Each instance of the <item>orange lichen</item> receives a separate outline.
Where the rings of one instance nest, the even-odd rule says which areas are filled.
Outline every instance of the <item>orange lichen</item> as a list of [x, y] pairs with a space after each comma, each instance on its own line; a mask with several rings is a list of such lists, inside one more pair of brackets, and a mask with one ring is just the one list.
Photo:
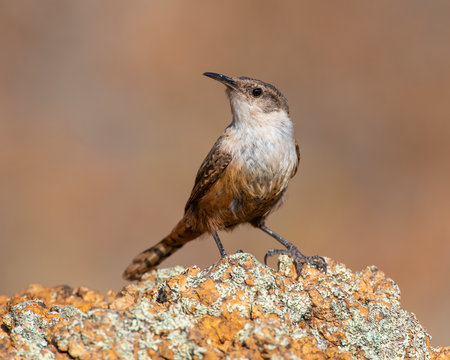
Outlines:
[[417, 358], [446, 359], [450, 353], [450, 348], [433, 349], [430, 345], [430, 338], [414, 316], [401, 308], [399, 290], [396, 284], [375, 267], [369, 267], [358, 273], [353, 273], [342, 265], [329, 260], [327, 275], [307, 266], [299, 278], [290, 259], [282, 255], [277, 271], [260, 264], [251, 255], [241, 253], [224, 258], [217, 264], [205, 270], [194, 267], [156, 270], [145, 276], [140, 283], [128, 285], [118, 292], [109, 291], [106, 296], [84, 287], [75, 289], [65, 286], [47, 288], [35, 284], [10, 298], [0, 295], [0, 358], [117, 359], [128, 357], [144, 359], [197, 359], [240, 358], [263, 359], [273, 358], [354, 359], [371, 357], [392, 358]]

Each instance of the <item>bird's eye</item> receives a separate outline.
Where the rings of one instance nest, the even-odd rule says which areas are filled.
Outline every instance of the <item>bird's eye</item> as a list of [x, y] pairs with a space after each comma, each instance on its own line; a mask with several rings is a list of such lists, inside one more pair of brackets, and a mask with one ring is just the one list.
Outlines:
[[254, 97], [258, 97], [262, 95], [262, 89], [258, 87], [259, 88], [255, 88], [252, 90], [252, 94]]

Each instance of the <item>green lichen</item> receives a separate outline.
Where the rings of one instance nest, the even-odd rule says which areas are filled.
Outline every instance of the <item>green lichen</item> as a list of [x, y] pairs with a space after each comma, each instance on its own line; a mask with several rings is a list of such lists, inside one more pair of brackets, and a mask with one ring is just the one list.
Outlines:
[[228, 270], [229, 266], [228, 260], [227, 259], [224, 263], [217, 266], [215, 265], [211, 267], [200, 273], [199, 272], [199, 277], [203, 277], [206, 275], [213, 280], [216, 281], [222, 278], [227, 270]]
[[[232, 313], [248, 320], [235, 337], [235, 342], [247, 347], [257, 346], [259, 350], [274, 359], [281, 358], [277, 352], [282, 347], [284, 358], [298, 359], [290, 350], [293, 342], [312, 335], [319, 350], [326, 351], [332, 349], [350, 353], [354, 358], [391, 359], [408, 357], [418, 359], [429, 359], [427, 344], [429, 337], [413, 315], [400, 308], [400, 291], [394, 282], [381, 276], [374, 267], [369, 267], [359, 274], [354, 274], [342, 265], [331, 266], [327, 274], [307, 271], [294, 282], [292, 275], [292, 260], [284, 255], [279, 258], [280, 274], [259, 263], [250, 254], [238, 253], [221, 260], [219, 264], [189, 276], [184, 283], [175, 278], [186, 271], [181, 267], [154, 271], [141, 285], [127, 288], [131, 294], [138, 292], [140, 300], [125, 309], [92, 308], [84, 313], [73, 306], [54, 305], [48, 310], [53, 320], [49, 321], [25, 307], [30, 305], [46, 307], [41, 300], [30, 300], [13, 306], [3, 320], [17, 349], [14, 355], [28, 359], [53, 359], [52, 344], [73, 356], [102, 358], [102, 354], [112, 351], [124, 359], [150, 359], [153, 353], [162, 350], [161, 343], [172, 352], [174, 359], [202, 358], [207, 351], [216, 351], [218, 357], [225, 355], [212, 347], [212, 342], [206, 338], [199, 346], [191, 337], [199, 341], [196, 327], [198, 319], [206, 315], [228, 319]], [[364, 294], [358, 293], [362, 281], [377, 290], [369, 297], [363, 298]], [[205, 290], [201, 286], [207, 281], [214, 284], [211, 296], [201, 297]], [[59, 329], [55, 334], [50, 331], [52, 327]], [[187, 274], [193, 274], [197, 271], [188, 270]], [[156, 293], [151, 299], [148, 294]]]
[[276, 303], [278, 302], [278, 298], [274, 295], [267, 294], [263, 294], [256, 299], [255, 304], [259, 305], [260, 306], [262, 311], [268, 314], [277, 314], [275, 315], [281, 316], [283, 311], [278, 308], [277, 309]]
[[[58, 335], [55, 340], [58, 345], [67, 347], [71, 344], [80, 344], [88, 352], [97, 353], [101, 351], [114, 349], [123, 359], [133, 359], [134, 344], [137, 342], [141, 359], [149, 359], [146, 349], [158, 350], [158, 344], [162, 341], [155, 336], [168, 333], [174, 341], [169, 348], [181, 359], [183, 354], [195, 348], [195, 344], [190, 342], [187, 337], [188, 332], [194, 325], [195, 321], [194, 317], [183, 312], [182, 304], [175, 304], [163, 312], [151, 312], [153, 305], [148, 299], [144, 298], [132, 311], [121, 312], [105, 309], [92, 309], [83, 314], [77, 319], [69, 324], [63, 333]], [[79, 327], [87, 329], [94, 329], [96, 335], [95, 342], [88, 337], [78, 333], [74, 330]], [[107, 332], [95, 324], [108, 324]], [[197, 351], [200, 358], [201, 351]]]
[[202, 359], [206, 349], [198, 346], [193, 342], [188, 340], [188, 336], [187, 332], [179, 331], [174, 331], [169, 333], [167, 337], [171, 342], [169, 348], [173, 351], [174, 355], [174, 360], [192, 359], [195, 356], [200, 359]]
[[240, 343], [244, 344], [252, 337], [256, 337], [260, 352], [264, 350], [265, 346], [269, 350], [274, 350], [279, 347], [285, 348], [289, 346], [292, 340], [292, 334], [290, 328], [284, 324], [274, 319], [262, 320], [264, 319], [256, 319], [255, 321], [245, 324], [243, 328], [236, 334], [236, 338]]
[[355, 355], [361, 350], [364, 351], [366, 357], [370, 359], [393, 359], [409, 357], [417, 359], [428, 359], [429, 357], [425, 340], [428, 336], [423, 329], [417, 322], [416, 318], [401, 308], [395, 300], [389, 307], [381, 304], [369, 303], [367, 307], [369, 312], [368, 316], [364, 316], [355, 308], [349, 308], [351, 317], [345, 321], [345, 332], [346, 338], [342, 342], [341, 351], [348, 351]]
[[331, 312], [335, 315], [337, 319], [342, 320], [348, 319], [350, 315], [347, 309], [345, 302], [341, 300], [332, 300], [330, 306]]
[[287, 255], [280, 255], [278, 259], [278, 271], [282, 274], [287, 277], [289, 277], [293, 275], [292, 273], [296, 271], [294, 265], [293, 267], [293, 262], [292, 258]]
[[232, 281], [236, 284], [244, 284], [247, 278], [246, 270], [240, 266], [236, 266], [235, 268], [234, 266], [230, 272], [230, 273]]
[[15, 344], [15, 355], [23, 358], [35, 360], [41, 359], [46, 360], [54, 359], [55, 355], [48, 348], [49, 343], [46, 338], [46, 332], [52, 324], [50, 324], [41, 316], [30, 310], [22, 311], [27, 307], [36, 304], [45, 308], [44, 302], [38, 299], [23, 302], [12, 306], [9, 313], [4, 317], [3, 322], [10, 330], [10, 336]]
[[231, 265], [233, 265], [237, 264], [241, 266], [247, 267], [249, 261], [253, 261], [252, 262], [256, 261], [255, 257], [251, 254], [242, 252], [237, 252], [239, 253], [232, 254], [228, 256], [228, 260]]
[[226, 307], [229, 313], [231, 313], [236, 310], [240, 315], [242, 317], [246, 318], [250, 318], [250, 311], [247, 305], [246, 304], [234, 303], [228, 303], [227, 302]]
[[[161, 268], [155, 269], [150, 272], [145, 274], [142, 276], [142, 280], [149, 279], [147, 278], [155, 276], [155, 282], [154, 282], [156, 285], [174, 276], [180, 275], [181, 274], [187, 270], [183, 267], [179, 266], [174, 266], [176, 267], [166, 268]], [[146, 285], [146, 282], [144, 282], [144, 285]]]
[[218, 317], [222, 315], [223, 309], [222, 311], [223, 298], [218, 298], [215, 302], [208, 306], [205, 305], [199, 302], [196, 306], [196, 311], [194, 315], [195, 317], [199, 317], [207, 314], [208, 315]]
[[309, 298], [306, 294], [298, 293], [288, 293], [283, 295], [281, 299], [284, 305], [287, 313], [292, 323], [299, 323], [302, 319], [310, 317], [311, 306], [311, 302]]
[[203, 272], [200, 272], [200, 274], [194, 275], [190, 275], [186, 277], [186, 285], [192, 288], [197, 288], [207, 280], [209, 278], [206, 276], [204, 276]]

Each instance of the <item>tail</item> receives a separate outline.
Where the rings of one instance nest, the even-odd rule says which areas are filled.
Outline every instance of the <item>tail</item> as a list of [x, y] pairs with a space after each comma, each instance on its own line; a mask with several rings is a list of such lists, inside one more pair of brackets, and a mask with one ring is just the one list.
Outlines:
[[130, 281], [139, 280], [141, 276], [161, 263], [166, 258], [180, 248], [187, 242], [196, 238], [202, 234], [200, 233], [192, 231], [186, 224], [186, 220], [184, 217], [175, 227], [169, 235], [162, 239], [159, 243], [144, 251], [135, 257], [132, 262], [125, 270], [123, 274], [123, 278]]

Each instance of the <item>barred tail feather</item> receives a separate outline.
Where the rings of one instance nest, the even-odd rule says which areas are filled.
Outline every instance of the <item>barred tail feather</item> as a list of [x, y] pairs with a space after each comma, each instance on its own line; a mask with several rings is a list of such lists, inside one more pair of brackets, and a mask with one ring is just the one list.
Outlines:
[[123, 278], [130, 281], [139, 280], [142, 276], [142, 275], [151, 270], [161, 263], [166, 258], [180, 248], [187, 242], [196, 238], [202, 234], [193, 231], [187, 227], [185, 218], [183, 218], [175, 227], [170, 234], [155, 245], [136, 256], [131, 263], [126, 269], [123, 274]]

